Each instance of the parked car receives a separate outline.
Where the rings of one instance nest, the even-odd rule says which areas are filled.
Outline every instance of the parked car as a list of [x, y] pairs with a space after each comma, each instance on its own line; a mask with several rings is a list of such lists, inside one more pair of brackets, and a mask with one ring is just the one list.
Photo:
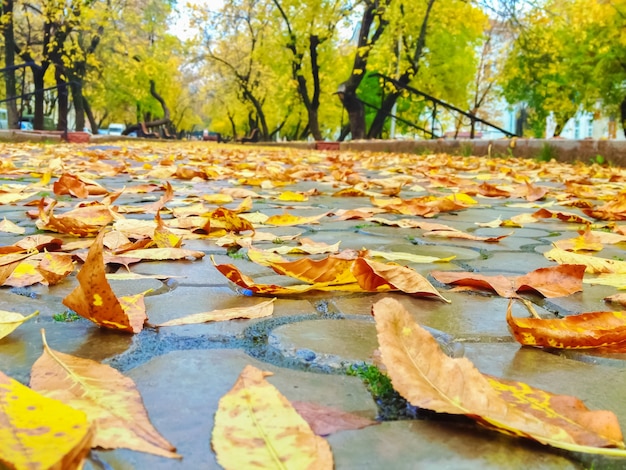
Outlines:
[[20, 121], [20, 130], [32, 131], [33, 129], [33, 125], [31, 122], [27, 121]]
[[124, 124], [118, 123], [111, 123], [108, 128], [108, 134], [111, 135], [122, 135], [122, 134], [126, 127]]

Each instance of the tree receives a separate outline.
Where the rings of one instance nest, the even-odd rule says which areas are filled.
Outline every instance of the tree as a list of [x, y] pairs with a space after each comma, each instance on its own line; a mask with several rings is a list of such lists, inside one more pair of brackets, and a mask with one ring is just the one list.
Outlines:
[[[291, 55], [291, 73], [299, 94], [306, 109], [308, 120], [306, 130], [311, 133], [315, 140], [322, 140], [319, 118], [320, 97], [322, 90], [320, 71], [320, 47], [333, 39], [337, 25], [351, 12], [352, 6], [341, 0], [310, 0], [306, 3], [290, 0], [273, 0], [286, 30], [285, 44]], [[309, 64], [305, 71], [305, 61]]]
[[337, 94], [348, 114], [352, 139], [361, 139], [366, 137], [365, 111], [363, 104], [357, 95], [357, 91], [365, 75], [368, 59], [372, 50], [384, 32], [388, 24], [385, 14], [387, 8], [392, 0], [364, 0], [360, 25], [352, 69], [348, 78], [338, 86]]
[[19, 120], [16, 97], [17, 97], [17, 91], [15, 75], [15, 42], [13, 17], [14, 19], [14, 0], [4, 0], [2, 8], [2, 34], [4, 38], [5, 66], [5, 92], [7, 100], [8, 126], [11, 130], [19, 128]]

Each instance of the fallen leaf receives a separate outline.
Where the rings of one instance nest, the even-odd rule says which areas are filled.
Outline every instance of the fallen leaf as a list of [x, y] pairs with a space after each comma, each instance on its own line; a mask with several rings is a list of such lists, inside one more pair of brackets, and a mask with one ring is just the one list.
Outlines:
[[267, 301], [251, 306], [233, 308], [217, 310], [189, 315], [181, 318], [171, 320], [154, 326], [161, 327], [203, 323], [215, 321], [225, 321], [235, 319], [249, 319], [260, 318], [272, 315], [274, 307], [274, 299]]
[[232, 389], [220, 399], [215, 417], [215, 423], [211, 441], [218, 463], [227, 470], [237, 470], [254, 467], [265, 468], [287, 468], [317, 470], [333, 469], [333, 459], [330, 447], [324, 439], [315, 435], [307, 423], [294, 409], [287, 399], [264, 378], [272, 374], [247, 365], [244, 369]]
[[457, 230], [437, 230], [423, 233], [423, 236], [456, 239], [463, 239], [475, 241], [482, 241], [488, 243], [495, 243], [511, 235], [513, 232], [508, 234], [495, 237], [485, 237], [477, 236], [464, 232]]
[[277, 200], [291, 202], [303, 202], [308, 201], [309, 197], [305, 194], [291, 191], [284, 191], [278, 195]]
[[613, 413], [606, 411], [589, 411], [580, 400], [571, 397], [554, 395], [522, 383], [502, 380], [484, 375], [466, 358], [451, 358], [444, 354], [432, 335], [413, 321], [410, 315], [398, 301], [387, 297], [374, 304], [372, 311], [375, 318], [382, 360], [391, 379], [394, 388], [413, 405], [443, 413], [464, 415], [491, 429], [521, 437], [531, 438], [541, 443], [567, 450], [625, 457], [624, 443], [617, 419]]
[[559, 211], [551, 211], [547, 209], [543, 208], [531, 215], [537, 219], [554, 218], [558, 219], [562, 221], [570, 223], [585, 224], [591, 224], [592, 221], [574, 213]]
[[508, 277], [501, 275], [489, 276], [471, 272], [453, 272], [435, 271], [430, 274], [440, 282], [447, 284], [453, 284], [481, 289], [493, 289], [500, 297], [511, 298], [518, 297], [516, 293], [533, 290], [548, 298], [565, 296], [582, 291], [582, 281], [584, 273], [584, 265], [566, 265], [552, 267], [540, 268], [522, 276], [512, 276]]
[[42, 354], [32, 366], [30, 385], [32, 389], [48, 397], [62, 402], [86, 414], [95, 427], [93, 445], [107, 449], [126, 448], [170, 458], [180, 458], [171, 444], [160, 435], [150, 422], [141, 397], [133, 381], [110, 366], [86, 359], [58, 352], [49, 347], [43, 336], [44, 350]]
[[437, 263], [448, 262], [455, 258], [455, 256], [444, 258], [433, 257], [431, 256], [417, 255], [412, 253], [398, 252], [385, 252], [373, 250], [368, 250], [368, 257], [380, 257], [390, 261], [406, 261], [414, 263]]
[[296, 261], [284, 262], [273, 262], [269, 264], [276, 273], [284, 275], [309, 283], [319, 283], [331, 285], [338, 285], [356, 283], [356, 278], [352, 272], [353, 260], [332, 255], [320, 260], [308, 258], [302, 258]]
[[32, 390], [0, 372], [0, 456], [0, 466], [15, 469], [63, 469], [72, 470], [82, 468], [84, 459], [90, 451], [94, 432], [84, 413], [58, 401], [44, 396]]
[[66, 195], [68, 194], [78, 198], [87, 198], [89, 194], [85, 184], [77, 177], [68, 173], [63, 173], [53, 185], [53, 192], [57, 195]]
[[606, 297], [603, 300], [607, 302], [616, 303], [622, 306], [626, 306], [626, 294], [614, 294], [614, 295]]
[[4, 338], [10, 334], [18, 327], [23, 323], [32, 318], [39, 315], [39, 311], [36, 311], [30, 315], [24, 316], [18, 313], [0, 310], [0, 339]]
[[446, 299], [432, 286], [428, 280], [415, 271], [407, 267], [391, 264], [381, 263], [363, 258], [357, 258], [352, 267], [352, 271], [360, 286], [367, 291], [378, 291], [399, 290], [403, 292], [415, 295], [430, 297], [435, 297], [445, 302], [450, 303], [450, 301]]
[[568, 252], [557, 248], [553, 248], [543, 254], [548, 259], [555, 261], [560, 264], [578, 264], [586, 266], [585, 272], [592, 274], [607, 273], [626, 274], [626, 261], [615, 260]]
[[57, 284], [60, 282], [73, 272], [75, 267], [71, 255], [63, 253], [52, 253], [46, 252], [41, 260], [36, 267], [36, 269], [43, 278], [46, 284], [50, 286]]
[[510, 302], [507, 311], [507, 321], [510, 330], [516, 340], [522, 345], [563, 349], [586, 349], [618, 345], [626, 342], [626, 312], [593, 312], [567, 316], [563, 318], [546, 319], [540, 318], [520, 318], [512, 316], [512, 302]]
[[103, 327], [135, 333], [140, 332], [147, 317], [144, 308], [143, 312], [135, 308], [137, 301], [133, 296], [127, 304], [134, 307], [127, 311], [123, 308], [126, 304], [116, 297], [106, 278], [103, 254], [103, 243], [104, 231], [101, 231], [90, 248], [84, 264], [77, 276], [79, 284], [74, 290], [63, 299], [63, 304], [80, 315]]
[[153, 238], [152, 236], [154, 242], [158, 248], [178, 248], [182, 245], [183, 237], [172, 232], [165, 226], [161, 218], [159, 213], [157, 212], [155, 219], [157, 225], [154, 231]]
[[305, 217], [292, 215], [287, 213], [280, 215], [275, 215], [270, 217], [264, 222], [266, 225], [285, 226], [291, 226], [298, 225], [311, 224], [318, 223], [321, 218], [326, 217], [328, 213], [318, 214], [320, 215]]
[[148, 248], [146, 249], [130, 250], [124, 253], [124, 257], [135, 258], [145, 260], [157, 261], [164, 260], [178, 260], [188, 258], [200, 259], [205, 256], [205, 252], [180, 248]]
[[24, 234], [26, 230], [24, 227], [21, 227], [10, 221], [6, 219], [6, 216], [0, 223], [0, 232], [18, 234]]
[[309, 402], [293, 401], [292, 405], [300, 416], [302, 416], [309, 425], [315, 434], [319, 436], [326, 436], [340, 431], [361, 429], [373, 425], [379, 424], [378, 422], [363, 417], [356, 414]]

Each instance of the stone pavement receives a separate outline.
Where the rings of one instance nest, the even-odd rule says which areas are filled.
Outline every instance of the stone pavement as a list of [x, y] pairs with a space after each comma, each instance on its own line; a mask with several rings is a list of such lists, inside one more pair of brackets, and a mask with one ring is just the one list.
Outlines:
[[[209, 443], [218, 401], [229, 390], [247, 363], [275, 374], [268, 379], [290, 400], [309, 401], [376, 419], [378, 408], [360, 379], [345, 374], [349, 365], [370, 361], [377, 342], [370, 306], [385, 295], [398, 299], [421, 325], [431, 328], [448, 354], [467, 357], [483, 372], [582, 399], [590, 409], [611, 409], [626, 427], [626, 364], [624, 355], [562, 354], [521, 347], [511, 337], [504, 319], [508, 300], [493, 295], [451, 291], [429, 278], [452, 303], [448, 304], [400, 293], [312, 293], [277, 299], [272, 317], [155, 329], [147, 328], [135, 336], [104, 330], [83, 319], [71, 322], [54, 321], [53, 316], [67, 310], [61, 301], [77, 284], [74, 274], [59, 285], [0, 289], [0, 309], [27, 314], [39, 309], [40, 315], [0, 341], [0, 370], [27, 385], [30, 368], [41, 352], [40, 328], [45, 328], [49, 344], [56, 350], [110, 364], [134, 379], [154, 425], [184, 458], [179, 462], [129, 450], [94, 451], [86, 469], [219, 469]], [[405, 198], [425, 195], [416, 185], [428, 186], [425, 167], [446, 157], [381, 157], [282, 149], [244, 149], [225, 146], [172, 144], [137, 144], [133, 150], [120, 146], [31, 146], [24, 151], [10, 145], [1, 148], [5, 184], [27, 184], [38, 180], [37, 172], [54, 160], [55, 176], [63, 169], [77, 171], [76, 161], [83, 161], [85, 171], [91, 171], [87, 161], [127, 165], [125, 172], [109, 176], [103, 171], [98, 182], [110, 190], [169, 178], [176, 196], [167, 208], [186, 207], [202, 194], [214, 194], [237, 183], [235, 176], [220, 177], [222, 166], [251, 178], [262, 168], [279, 174], [294, 165], [303, 167], [300, 180], [285, 187], [240, 186], [272, 197], [283, 191], [319, 191], [304, 202], [283, 202], [276, 199], [254, 199], [253, 210], [268, 215], [288, 213], [305, 216], [371, 206], [368, 197], [334, 198], [329, 195], [349, 184], [326, 176], [349, 168], [369, 180], [406, 173], [413, 179], [400, 194]], [[328, 437], [337, 469], [532, 469], [626, 468], [626, 461], [563, 452], [442, 417], [435, 419], [388, 421], [360, 430], [338, 432]], [[315, 241], [341, 244], [341, 248], [407, 252], [455, 259], [439, 264], [407, 264], [426, 277], [431, 270], [471, 270], [486, 274], [521, 274], [555, 264], [542, 256], [554, 240], [576, 236], [575, 227], [552, 219], [514, 229], [484, 228], [474, 225], [537, 210], [511, 206], [511, 199], [476, 198], [480, 204], [428, 220], [480, 235], [513, 234], [497, 243], [424, 237], [421, 229], [402, 229], [356, 220], [340, 221], [329, 215], [318, 223], [294, 227], [262, 227], [278, 237], [299, 233]], [[186, 239], [184, 247], [205, 252], [203, 260], [143, 262], [131, 266], [131, 272], [172, 276], [167, 280], [110, 281], [117, 295], [134, 294], [153, 289], [145, 298], [149, 320], [153, 325], [189, 314], [258, 303], [258, 297], [239, 295], [213, 266], [208, 255], [213, 255], [217, 263], [232, 263], [259, 283], [281, 283], [273, 271], [243, 259], [234, 259], [211, 238]], [[583, 293], [547, 300], [532, 296], [539, 312], [546, 315], [617, 309], [601, 300], [616, 289], [585, 284]], [[468, 171], [440, 166], [437, 173], [479, 178], [491, 171], [494, 185], [509, 162], [495, 160], [487, 167], [479, 160], [467, 159]], [[26, 228], [26, 236], [37, 233], [34, 222], [24, 216], [27, 208], [21, 203], [0, 206], [0, 215]], [[123, 194], [115, 204], [137, 206], [158, 200], [162, 192], [143, 194]], [[200, 169], [210, 178], [169, 175], [158, 163], [169, 159], [175, 168]], [[18, 168], [31, 168], [33, 173], [14, 175], [6, 164], [10, 155]], [[0, 234], [0, 246], [14, 244], [22, 235]], [[558, 191], [563, 185], [548, 177], [542, 183]], [[623, 245], [615, 245], [610, 256], [624, 255]], [[125, 214], [129, 218], [152, 219], [152, 214]], [[528, 315], [521, 305], [514, 306], [514, 315]], [[443, 195], [451, 189], [430, 187]], [[408, 216], [385, 214], [387, 218], [401, 219]]]

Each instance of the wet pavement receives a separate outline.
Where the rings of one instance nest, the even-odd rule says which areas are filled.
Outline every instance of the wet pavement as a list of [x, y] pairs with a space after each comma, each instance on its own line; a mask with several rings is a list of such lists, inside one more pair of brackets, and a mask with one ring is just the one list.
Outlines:
[[[166, 223], [173, 219], [169, 211], [201, 203], [207, 212], [218, 206], [202, 198], [234, 188], [257, 192], [247, 214], [312, 216], [327, 213], [318, 223], [281, 227], [259, 224], [256, 230], [271, 233], [279, 240], [297, 234], [328, 245], [341, 240], [340, 249], [391, 251], [452, 258], [447, 262], [424, 264], [404, 263], [431, 280], [451, 304], [400, 293], [316, 292], [277, 298], [272, 317], [161, 328], [148, 327], [135, 336], [102, 329], [87, 320], [58, 321], [58, 314], [68, 311], [61, 300], [77, 286], [75, 273], [56, 286], [4, 287], [0, 290], [0, 309], [27, 314], [39, 309], [40, 315], [0, 341], [0, 370], [27, 385], [31, 366], [41, 353], [40, 328], [44, 328], [51, 348], [111, 365], [134, 379], [154, 425], [184, 458], [178, 461], [127, 450], [94, 451], [86, 468], [141, 469], [219, 469], [209, 442], [218, 400], [232, 387], [242, 369], [249, 364], [274, 373], [268, 380], [291, 401], [308, 401], [375, 419], [380, 411], [361, 380], [345, 373], [352, 364], [370, 363], [378, 342], [370, 307], [379, 299], [390, 296], [403, 304], [419, 324], [429, 328], [449, 355], [468, 357], [481, 372], [526, 383], [559, 394], [575, 395], [591, 409], [609, 409], [626, 427], [626, 355], [551, 352], [518, 346], [507, 329], [505, 318], [508, 301], [491, 293], [453, 291], [428, 276], [431, 271], [474, 271], [484, 274], [521, 274], [557, 264], [542, 256], [555, 240], [576, 236], [580, 225], [549, 219], [519, 227], [491, 228], [476, 225], [537, 211], [526, 199], [472, 196], [478, 203], [428, 218], [403, 214], [378, 214], [389, 220], [409, 219], [443, 224], [479, 236], [509, 235], [496, 243], [424, 236], [424, 229], [387, 226], [368, 220], [341, 220], [336, 214], [348, 209], [371, 208], [370, 195], [385, 199], [385, 179], [407, 177], [398, 195], [405, 199], [462, 192], [462, 187], [445, 186], [442, 177], [460, 177], [465, 181], [513, 187], [525, 178], [551, 190], [537, 205], [560, 200], [569, 175], [581, 174], [606, 197], [616, 174], [623, 183], [624, 171], [553, 166], [521, 161], [457, 157], [454, 164], [445, 156], [378, 154], [307, 150], [247, 148], [201, 144], [139, 143], [125, 145], [7, 145], [0, 147], [0, 176], [5, 192], [35, 184], [50, 168], [52, 179], [26, 200], [0, 205], [0, 215], [26, 229], [24, 235], [0, 233], [0, 246], [13, 244], [25, 236], [41, 233], [26, 215], [27, 203], [52, 194], [51, 184], [64, 172], [82, 173], [111, 191], [143, 184], [158, 184], [159, 190], [148, 193], [123, 193], [115, 202], [125, 219], [153, 220], [154, 214], [135, 213], [127, 209], [156, 202], [163, 194], [163, 182], [170, 181], [175, 194], [161, 214]], [[626, 461], [565, 452], [495, 433], [468, 423], [442, 418], [385, 422], [361, 430], [341, 431], [328, 436], [337, 469], [536, 469], [626, 468]], [[211, 263], [232, 263], [259, 284], [284, 283], [271, 269], [248, 261], [245, 249], [230, 253], [212, 237], [198, 234], [185, 240], [182, 247], [205, 252], [201, 260], [139, 262], [128, 268], [135, 273], [164, 276], [164, 280], [146, 279], [109, 282], [118, 296], [151, 291], [144, 300], [151, 325], [199, 312], [252, 305], [261, 299], [238, 293]], [[605, 303], [603, 298], [618, 291], [613, 287], [585, 284], [583, 292], [560, 298], [529, 297], [544, 317], [623, 308]], [[332, 197], [335, 192], [355, 185], [368, 193], [359, 197]], [[282, 201], [278, 196], [286, 190], [308, 194], [306, 202]], [[624, 243], [605, 248], [612, 258], [625, 257]], [[74, 207], [78, 200], [64, 195], [59, 213]], [[555, 205], [550, 208], [584, 215], [578, 208]], [[224, 206], [233, 209], [244, 200], [238, 195]], [[521, 304], [513, 306], [515, 316], [528, 315]], [[254, 247], [269, 248], [277, 243], [254, 243]], [[68, 235], [59, 235], [66, 242], [75, 239]]]

